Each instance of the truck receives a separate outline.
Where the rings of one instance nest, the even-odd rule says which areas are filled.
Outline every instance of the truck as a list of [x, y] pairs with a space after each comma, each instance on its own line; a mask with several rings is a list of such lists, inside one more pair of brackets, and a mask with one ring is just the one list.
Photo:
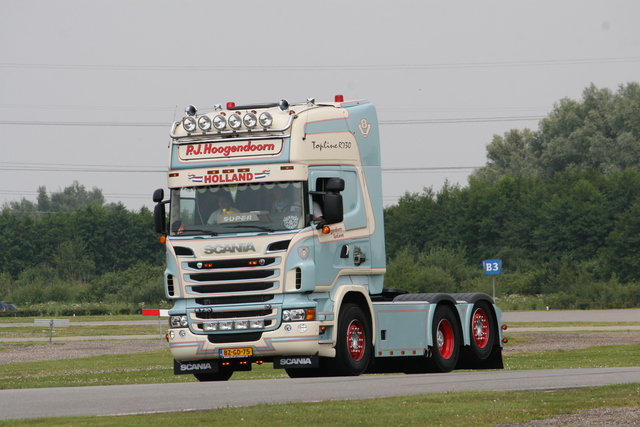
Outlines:
[[232, 102], [201, 111], [189, 105], [183, 118], [172, 125], [169, 144], [168, 199], [162, 187], [154, 192], [154, 226], [166, 248], [165, 293], [170, 302], [168, 340], [176, 374], [192, 374], [200, 381], [227, 381], [235, 371], [251, 371], [253, 364], [272, 363], [275, 369], [284, 369], [290, 377], [353, 376], [375, 372], [428, 373], [464, 368], [502, 369], [503, 328], [501, 311], [486, 293], [413, 293], [383, 286], [386, 267], [383, 210], [380, 138], [375, 105], [365, 100], [347, 100], [337, 94], [332, 102], [317, 102], [312, 97], [300, 103], [279, 102], [238, 105]]

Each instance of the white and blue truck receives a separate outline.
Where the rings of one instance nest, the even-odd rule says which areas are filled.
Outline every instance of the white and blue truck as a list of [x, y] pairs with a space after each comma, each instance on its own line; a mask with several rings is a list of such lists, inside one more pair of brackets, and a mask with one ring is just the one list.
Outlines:
[[169, 311], [168, 339], [176, 374], [193, 374], [199, 381], [227, 381], [235, 371], [251, 370], [253, 364], [271, 363], [294, 377], [343, 375], [353, 376], [371, 372], [447, 372], [457, 368], [502, 369], [503, 326], [499, 309], [488, 294], [411, 293], [383, 287], [386, 267], [381, 176], [381, 155], [377, 115], [374, 105], [364, 100], [345, 101], [340, 94], [331, 102], [317, 102], [313, 99], [290, 104], [285, 100], [269, 104], [217, 105], [206, 112], [189, 105], [182, 120], [173, 123], [169, 148], [168, 199], [163, 188], [154, 191], [154, 223], [166, 250], [167, 264], [164, 276], [165, 296], [175, 304]]

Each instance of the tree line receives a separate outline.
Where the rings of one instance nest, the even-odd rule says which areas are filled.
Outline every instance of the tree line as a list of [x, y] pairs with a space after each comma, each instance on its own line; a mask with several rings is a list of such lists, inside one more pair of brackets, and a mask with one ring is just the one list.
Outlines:
[[500, 278], [500, 294], [542, 295], [554, 308], [571, 308], [638, 307], [640, 303], [640, 86], [631, 82], [616, 92], [591, 86], [584, 90], [582, 101], [565, 99], [556, 104], [549, 116], [541, 121], [538, 130], [513, 130], [494, 138], [487, 148], [489, 163], [474, 173], [465, 187], [446, 184], [439, 192], [427, 187], [421, 194], [405, 194], [398, 203], [385, 209], [385, 223], [389, 264], [386, 285], [416, 291], [443, 291], [448, 292], [490, 290], [488, 279], [481, 277], [481, 262], [485, 259], [502, 259], [504, 274]]
[[[445, 184], [439, 191], [426, 187], [422, 193], [405, 194], [396, 205], [385, 208], [387, 263], [386, 286], [417, 292], [491, 291], [491, 282], [482, 276], [482, 259], [503, 259], [503, 274], [499, 277], [498, 296], [529, 295], [554, 308], [615, 308], [640, 306], [640, 84], [631, 83], [619, 87], [616, 92], [591, 86], [584, 90], [582, 100], [561, 99], [537, 129], [512, 130], [494, 138], [487, 146], [488, 164], [474, 173], [466, 186]], [[146, 207], [133, 213], [120, 204], [106, 204], [100, 189], [89, 190], [77, 182], [55, 194], [40, 186], [36, 202], [25, 200], [3, 204], [0, 217], [0, 299], [28, 305], [47, 302], [160, 304], [165, 301], [163, 285], [164, 246], [158, 243], [151, 212]]]
[[75, 181], [71, 186], [49, 197], [44, 186], [39, 188], [38, 204], [24, 200], [3, 205], [0, 215], [0, 288], [0, 298], [22, 304], [46, 303], [50, 301], [65, 302], [103, 302], [158, 303], [165, 300], [163, 286], [164, 247], [158, 241], [154, 230], [152, 213], [145, 207], [136, 212], [129, 211], [121, 204], [105, 204], [101, 189], [89, 191]]

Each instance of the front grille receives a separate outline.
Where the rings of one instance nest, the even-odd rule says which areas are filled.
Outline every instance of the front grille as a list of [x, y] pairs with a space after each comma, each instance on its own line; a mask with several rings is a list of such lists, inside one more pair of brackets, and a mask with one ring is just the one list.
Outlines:
[[276, 270], [250, 270], [248, 271], [240, 271], [218, 272], [213, 272], [190, 274], [190, 279], [194, 281], [203, 282], [221, 281], [240, 280], [244, 280], [261, 279], [275, 276]]
[[[199, 298], [195, 300], [197, 304], [206, 306], [215, 305], [238, 304], [243, 304], [258, 303], [270, 301], [274, 299], [274, 295], [251, 295], [247, 296], [241, 296], [221, 297]], [[196, 312], [203, 309], [195, 308]]]
[[176, 246], [175, 245], [174, 250], [177, 256], [194, 256], [194, 252], [191, 248], [185, 247]]
[[167, 292], [169, 296], [174, 296], [175, 294], [174, 284], [173, 275], [169, 275], [171, 274], [167, 275]]
[[271, 289], [275, 287], [275, 282], [256, 282], [254, 283], [221, 284], [213, 285], [196, 285], [191, 287], [191, 292], [196, 293], [203, 294], [226, 293], [246, 292], [255, 291], [263, 291]]
[[258, 310], [249, 310], [227, 311], [223, 311], [194, 313], [196, 318], [201, 319], [207, 320], [216, 319], [233, 319], [242, 318], [263, 317], [268, 316], [272, 314], [272, 309], [260, 309]]

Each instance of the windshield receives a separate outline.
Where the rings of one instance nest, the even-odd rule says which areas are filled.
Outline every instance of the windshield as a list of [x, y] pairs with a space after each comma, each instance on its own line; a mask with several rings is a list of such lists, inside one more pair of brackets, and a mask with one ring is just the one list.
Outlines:
[[304, 227], [303, 182], [268, 183], [177, 188], [171, 190], [171, 206], [170, 231], [171, 235], [205, 234], [214, 235], [247, 231], [278, 231], [299, 229]]

